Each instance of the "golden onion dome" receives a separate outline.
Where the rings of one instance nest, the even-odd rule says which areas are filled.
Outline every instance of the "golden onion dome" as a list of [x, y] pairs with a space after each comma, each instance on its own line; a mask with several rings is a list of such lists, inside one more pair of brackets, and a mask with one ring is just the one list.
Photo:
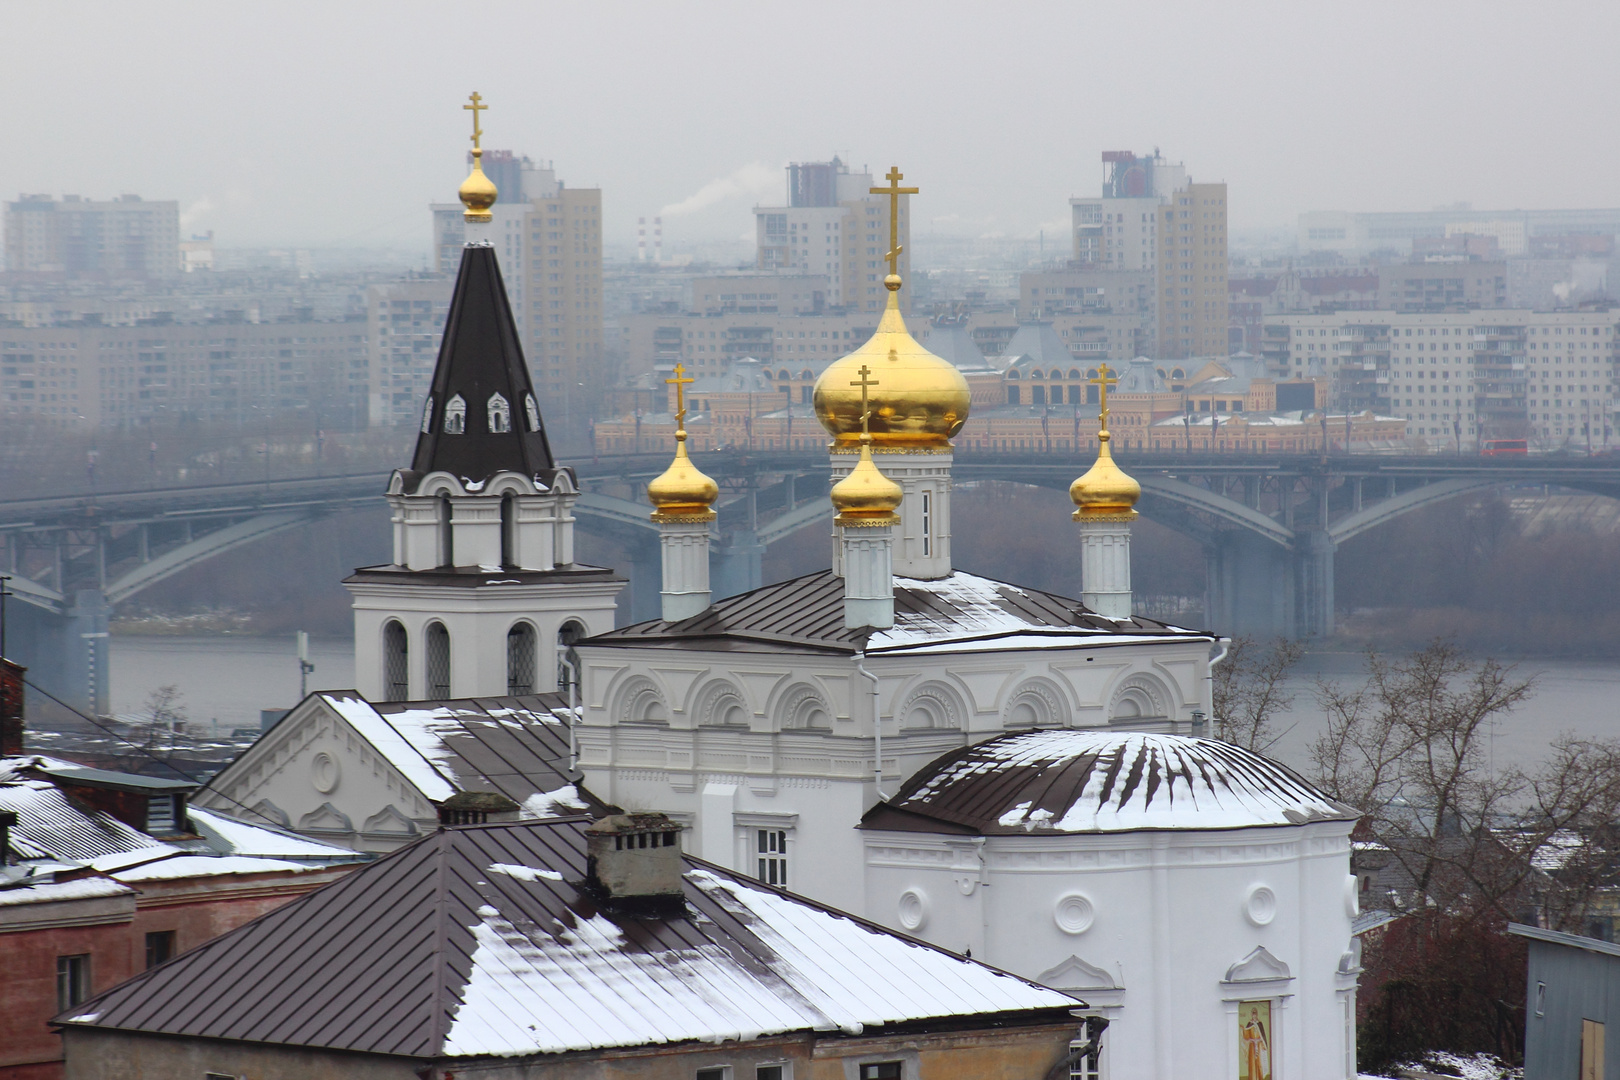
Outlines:
[[1094, 516], [1111, 515], [1135, 516], [1134, 506], [1141, 494], [1140, 484], [1117, 466], [1112, 457], [1109, 445], [1111, 434], [1105, 429], [1099, 432], [1099, 450], [1097, 459], [1088, 471], [1071, 484], [1069, 494], [1077, 508], [1073, 515], [1076, 520]]
[[818, 420], [834, 438], [835, 445], [851, 446], [859, 440], [862, 427], [862, 367], [868, 367], [870, 428], [875, 446], [889, 448], [943, 447], [959, 431], [969, 414], [970, 394], [965, 378], [951, 363], [928, 351], [907, 330], [897, 302], [901, 279], [892, 274], [884, 280], [890, 296], [876, 332], [864, 345], [830, 365], [815, 383], [813, 402]]
[[690, 459], [686, 449], [686, 431], [678, 430], [676, 434], [677, 443], [675, 457], [668, 469], [648, 485], [648, 496], [656, 509], [651, 516], [654, 521], [690, 519], [712, 520], [716, 515], [711, 506], [718, 495], [718, 487], [715, 481], [700, 471]]
[[895, 512], [902, 502], [903, 492], [900, 486], [881, 472], [872, 459], [871, 448], [875, 437], [862, 433], [857, 435], [861, 445], [860, 457], [854, 469], [830, 489], [830, 499], [838, 512], [835, 523], [841, 526], [872, 526], [893, 524], [899, 520]]
[[465, 205], [464, 220], [471, 222], [488, 222], [492, 220], [491, 208], [497, 200], [499, 190], [481, 169], [482, 150], [476, 148], [472, 151], [473, 159], [472, 171], [460, 186], [458, 193], [460, 200]]

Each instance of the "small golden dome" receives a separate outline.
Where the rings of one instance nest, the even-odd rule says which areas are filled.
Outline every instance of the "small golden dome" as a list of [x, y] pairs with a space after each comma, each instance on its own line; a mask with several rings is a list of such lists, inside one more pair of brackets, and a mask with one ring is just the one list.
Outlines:
[[482, 150], [476, 148], [472, 151], [473, 159], [472, 171], [460, 186], [458, 194], [465, 207], [463, 218], [469, 222], [488, 222], [492, 220], [491, 208], [497, 200], [498, 192], [496, 186], [481, 169]]
[[656, 508], [651, 516], [654, 521], [688, 519], [713, 520], [716, 516], [712, 504], [718, 496], [718, 487], [715, 481], [702, 472], [691, 462], [686, 449], [686, 431], [678, 430], [676, 434], [677, 443], [675, 458], [667, 470], [648, 485], [648, 497]]
[[890, 275], [884, 280], [890, 296], [876, 332], [864, 345], [830, 365], [816, 382], [813, 399], [817, 419], [834, 438], [835, 445], [850, 446], [859, 441], [862, 423], [861, 367], [870, 368], [870, 429], [875, 446], [895, 448], [944, 447], [961, 428], [969, 413], [970, 391], [962, 374], [949, 362], [925, 349], [907, 330], [898, 303], [899, 276]]
[[1105, 429], [1099, 432], [1099, 450], [1097, 459], [1088, 471], [1071, 484], [1069, 494], [1077, 508], [1073, 515], [1077, 521], [1085, 517], [1108, 515], [1135, 516], [1134, 506], [1141, 494], [1140, 484], [1118, 467], [1112, 458], [1109, 444], [1111, 436]]
[[876, 467], [871, 454], [873, 437], [864, 433], [857, 436], [861, 447], [860, 457], [854, 469], [830, 489], [830, 499], [838, 512], [835, 523], [841, 526], [872, 526], [893, 524], [899, 520], [895, 512], [902, 502], [904, 490]]

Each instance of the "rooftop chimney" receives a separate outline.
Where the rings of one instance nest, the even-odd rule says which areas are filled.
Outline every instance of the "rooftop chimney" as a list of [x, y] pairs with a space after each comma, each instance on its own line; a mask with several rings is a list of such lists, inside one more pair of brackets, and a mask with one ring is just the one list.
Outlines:
[[681, 826], [661, 813], [633, 813], [606, 817], [586, 827], [589, 885], [602, 897], [607, 907], [651, 915], [677, 914], [684, 909], [681, 850], [679, 840]]
[[0, 657], [0, 757], [10, 757], [21, 756], [24, 752], [24, 686], [23, 679], [26, 668]]

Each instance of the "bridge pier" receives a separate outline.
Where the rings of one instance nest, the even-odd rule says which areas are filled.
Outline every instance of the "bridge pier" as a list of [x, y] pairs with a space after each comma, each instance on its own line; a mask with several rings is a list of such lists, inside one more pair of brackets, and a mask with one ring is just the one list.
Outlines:
[[108, 628], [111, 607], [99, 590], [78, 590], [65, 615], [13, 599], [6, 606], [8, 658], [28, 668], [28, 680], [78, 710], [97, 716], [110, 713], [109, 643]]
[[1218, 533], [1212, 546], [1206, 548], [1206, 622], [1219, 633], [1265, 639], [1295, 636], [1295, 570], [1291, 554], [1286, 548], [1247, 530], [1229, 530]]
[[1337, 547], [1330, 534], [1324, 529], [1303, 534], [1305, 550], [1298, 554], [1300, 615], [1298, 628], [1303, 636], [1331, 636], [1335, 631], [1334, 556]]
[[620, 595], [618, 607], [618, 621], [621, 626], [656, 619], [661, 615], [662, 552], [657, 534], [645, 533], [627, 539], [625, 546], [629, 559], [629, 565], [623, 568], [629, 581]]
[[712, 563], [713, 595], [716, 601], [762, 587], [762, 557], [766, 549], [753, 529], [738, 529], [727, 534], [715, 553]]

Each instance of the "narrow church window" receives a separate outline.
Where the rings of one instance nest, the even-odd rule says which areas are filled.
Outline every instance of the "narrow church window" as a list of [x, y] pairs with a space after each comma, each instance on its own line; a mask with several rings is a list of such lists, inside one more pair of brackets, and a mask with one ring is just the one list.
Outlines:
[[529, 695], [535, 693], [536, 649], [536, 635], [533, 625], [527, 622], [519, 622], [510, 629], [507, 636], [507, 693], [512, 696]]
[[502, 495], [500, 511], [501, 566], [514, 568], [517, 564], [514, 553], [515, 549], [515, 498], [510, 492]]
[[501, 393], [496, 392], [489, 398], [487, 406], [488, 422], [488, 430], [492, 433], [505, 433], [511, 431], [511, 413], [508, 401]]
[[536, 402], [532, 394], [526, 393], [524, 403], [530, 432], [536, 432], [540, 430], [540, 418]]
[[786, 887], [787, 881], [786, 830], [758, 829], [756, 833], [756, 841], [758, 869], [757, 878], [764, 883]]
[[433, 700], [444, 700], [450, 698], [450, 640], [447, 630], [442, 623], [434, 622], [428, 626], [426, 633], [426, 696]]
[[462, 434], [465, 430], [466, 403], [458, 393], [448, 401], [445, 413], [443, 431], [448, 434]]
[[439, 559], [438, 565], [445, 567], [454, 566], [452, 507], [448, 496], [441, 494], [437, 501], [437, 520], [439, 547], [438, 553]]
[[424, 411], [422, 420], [421, 429], [422, 433], [429, 433], [431, 429], [433, 413], [433, 398], [430, 393], [425, 402]]
[[408, 701], [408, 640], [406, 630], [398, 620], [391, 620], [386, 624], [384, 632], [384, 698], [389, 701]]
[[924, 490], [921, 494], [921, 523], [923, 556], [931, 555], [931, 493]]

